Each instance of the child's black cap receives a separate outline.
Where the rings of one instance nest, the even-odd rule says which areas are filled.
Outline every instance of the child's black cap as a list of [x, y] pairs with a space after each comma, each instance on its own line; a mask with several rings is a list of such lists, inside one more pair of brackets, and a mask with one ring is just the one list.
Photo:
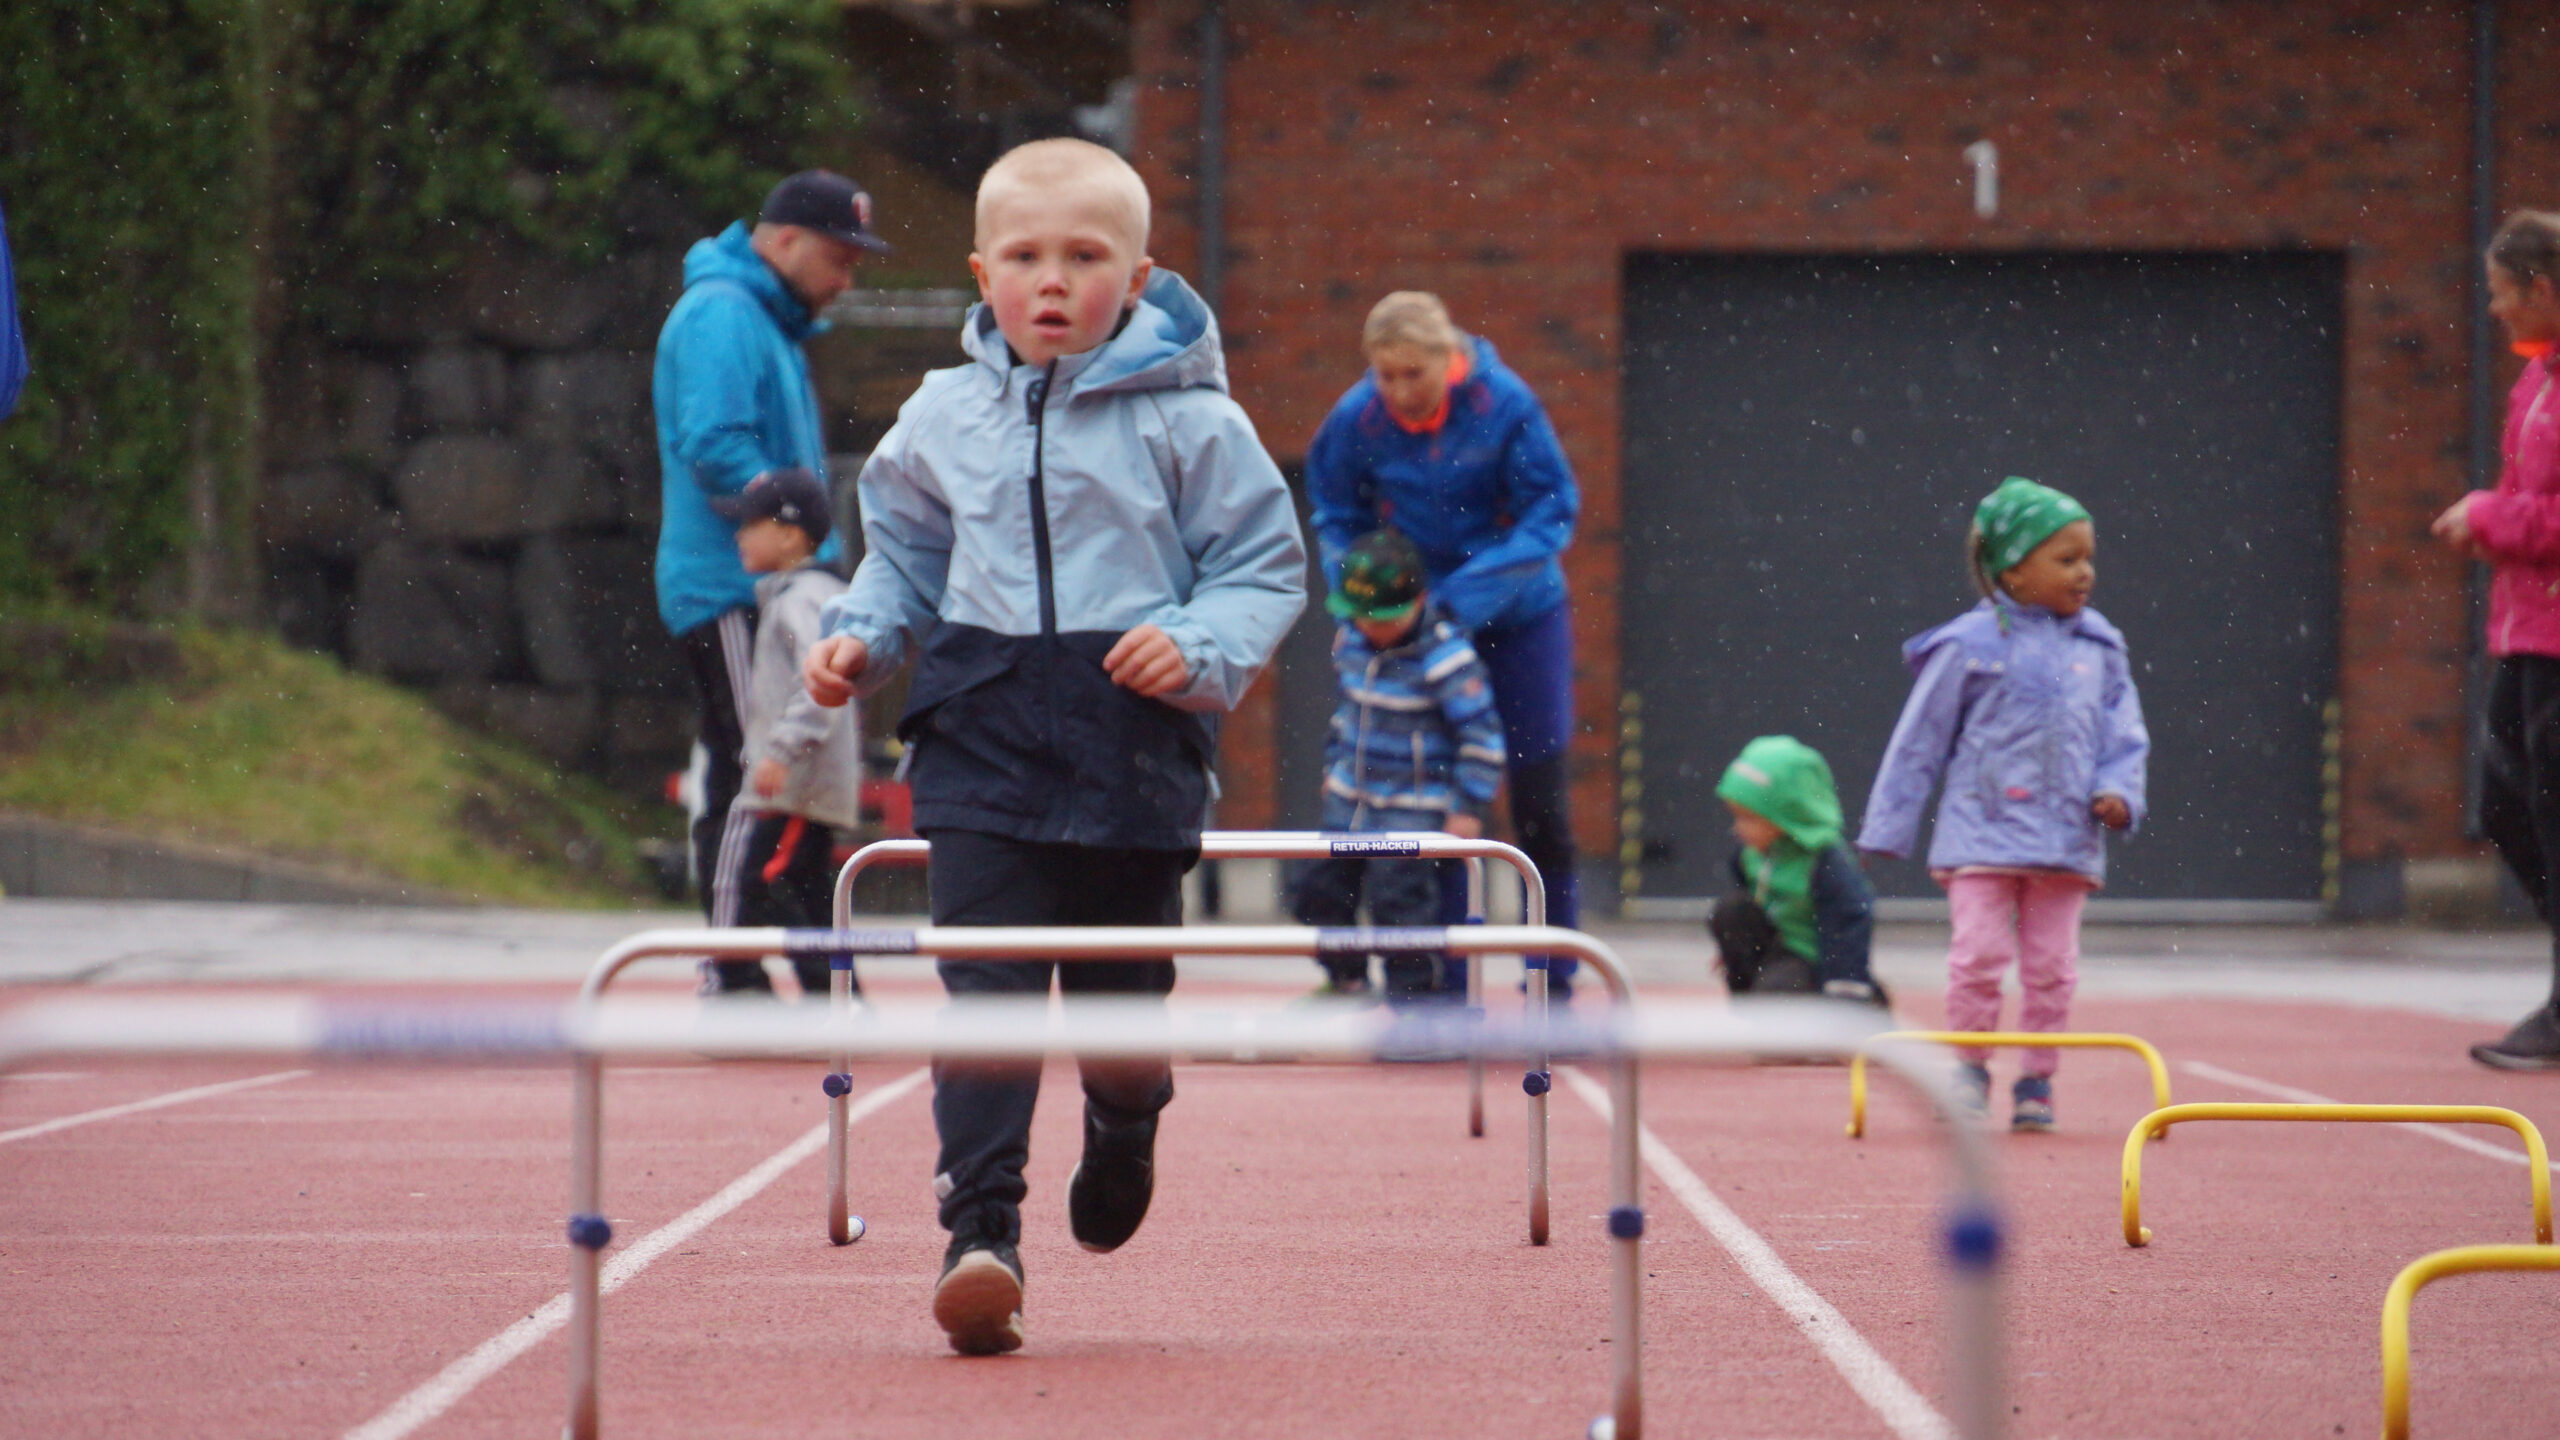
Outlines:
[[887, 253], [892, 247], [870, 229], [873, 207], [871, 197], [850, 179], [828, 170], [816, 169], [795, 173], [777, 184], [769, 194], [759, 215], [760, 223], [804, 227], [873, 253]]
[[798, 527], [808, 534], [813, 547], [823, 544], [831, 531], [830, 499], [823, 483], [807, 468], [791, 467], [761, 473], [735, 496], [715, 498], [710, 502], [714, 512], [740, 524], [771, 518]]
[[1326, 601], [1328, 612], [1339, 618], [1375, 620], [1396, 617], [1414, 605], [1423, 593], [1425, 577], [1422, 558], [1410, 538], [1393, 529], [1380, 529], [1363, 536], [1343, 553], [1337, 585]]

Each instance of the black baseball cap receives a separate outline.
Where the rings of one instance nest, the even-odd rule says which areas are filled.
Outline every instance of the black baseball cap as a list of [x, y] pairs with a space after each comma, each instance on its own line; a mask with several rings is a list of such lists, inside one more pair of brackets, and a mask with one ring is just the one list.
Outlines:
[[1341, 619], [1386, 620], [1401, 616], [1418, 601], [1424, 590], [1424, 568], [1421, 556], [1411, 540], [1397, 530], [1383, 529], [1364, 535], [1344, 552], [1340, 565], [1338, 582], [1326, 601], [1328, 612]]
[[800, 226], [875, 253], [889, 253], [893, 247], [871, 230], [873, 199], [851, 179], [831, 171], [813, 168], [784, 178], [768, 195], [759, 215], [759, 223]]
[[741, 524], [771, 518], [804, 529], [813, 547], [824, 544], [831, 530], [830, 498], [823, 483], [811, 470], [792, 466], [761, 473], [735, 496], [713, 498], [710, 503], [714, 512]]

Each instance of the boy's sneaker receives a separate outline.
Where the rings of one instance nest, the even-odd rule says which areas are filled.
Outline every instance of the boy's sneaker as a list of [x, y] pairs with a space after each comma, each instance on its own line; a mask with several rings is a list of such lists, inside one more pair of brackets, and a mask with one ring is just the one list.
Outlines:
[[1987, 1067], [1983, 1065], [1959, 1062], [1954, 1073], [1956, 1096], [1959, 1106], [1968, 1117], [1978, 1121], [1987, 1117], [1988, 1094], [1991, 1082]]
[[705, 998], [774, 998], [775, 992], [771, 978], [760, 961], [713, 961], [702, 965], [697, 994]]
[[1369, 977], [1364, 974], [1357, 977], [1331, 976], [1305, 999], [1310, 1002], [1363, 1006], [1377, 1003], [1378, 995]]
[[1841, 979], [1823, 982], [1821, 993], [1827, 998], [1848, 1000], [1872, 1006], [1890, 1013], [1891, 1003], [1889, 994], [1880, 982]]
[[1105, 1126], [1088, 1106], [1086, 1113], [1084, 1147], [1079, 1163], [1069, 1179], [1067, 1202], [1072, 1235], [1085, 1251], [1108, 1254], [1126, 1243], [1137, 1232], [1151, 1204], [1153, 1181], [1153, 1149], [1157, 1127], [1154, 1118], [1133, 1125]]
[[2013, 1085], [2013, 1114], [2010, 1128], [2013, 1132], [2049, 1133], [2056, 1127], [2050, 1077], [2022, 1076]]
[[2495, 1068], [2510, 1070], [2535, 1070], [2560, 1069], [2560, 1017], [2555, 1017], [2552, 1005], [2546, 1004], [2521, 1021], [2502, 1039], [2494, 1044], [2481, 1044], [2470, 1047], [2470, 1054], [2478, 1063]]
[[1016, 1245], [955, 1236], [946, 1254], [942, 1275], [934, 1291], [933, 1314], [956, 1352], [967, 1355], [997, 1355], [1019, 1350], [1024, 1340], [1022, 1309], [1024, 1282]]

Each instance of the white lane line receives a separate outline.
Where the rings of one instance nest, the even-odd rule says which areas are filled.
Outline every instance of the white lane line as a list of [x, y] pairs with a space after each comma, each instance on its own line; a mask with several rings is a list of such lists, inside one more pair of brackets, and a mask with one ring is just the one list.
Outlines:
[[[2346, 1103], [2318, 1093], [2265, 1080], [2203, 1062], [2181, 1061], [2178, 1068], [2200, 1078], [2259, 1093], [2274, 1099], [2296, 1103], [2328, 1105]], [[2520, 1150], [2510, 1150], [2473, 1134], [2441, 1124], [2407, 1121], [2398, 1126], [2462, 1150], [2512, 1164], [2530, 1166], [2529, 1156]], [[2560, 1162], [2550, 1162], [2549, 1169], [2560, 1174]]]
[[[1954, 1427], [1831, 1305], [1787, 1267], [1770, 1245], [1719, 1198], [1648, 1126], [1639, 1126], [1641, 1152], [1648, 1167], [1737, 1262], [1743, 1271], [1822, 1353], [1855, 1392], [1901, 1440], [1954, 1440]], [[1561, 1066], [1562, 1073], [1583, 1101], [1606, 1122], [1613, 1110], [1607, 1090], [1574, 1066]]]
[[0, 1131], [0, 1143], [19, 1141], [91, 1123], [305, 1077], [313, 1072], [307, 1069], [297, 1069], [249, 1078], [195, 1087], [142, 1100], [62, 1117], [8, 1131]]
[[[400, 1440], [439, 1416], [487, 1379], [566, 1324], [570, 1314], [571, 1298], [565, 1291], [458, 1360], [369, 1421], [347, 1432], [343, 1440]], [[614, 1257], [601, 1272], [600, 1292], [610, 1295], [648, 1265], [755, 1196], [789, 1170], [826, 1146], [828, 1127], [822, 1122], [697, 1206]], [[921, 1085], [931, 1074], [927, 1066], [880, 1085], [850, 1105], [847, 1126], [858, 1123]]]

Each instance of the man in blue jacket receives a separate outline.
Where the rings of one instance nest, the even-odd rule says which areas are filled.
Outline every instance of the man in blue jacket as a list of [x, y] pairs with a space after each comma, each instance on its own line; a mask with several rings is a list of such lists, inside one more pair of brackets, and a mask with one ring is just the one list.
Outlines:
[[[773, 189], [752, 228], [741, 222], [691, 248], [684, 266], [685, 290], [661, 331], [651, 386], [661, 452], [663, 506], [655, 575], [661, 617], [677, 641], [697, 691], [699, 739], [707, 755], [702, 812], [692, 827], [693, 869], [709, 919], [718, 926], [735, 923], [733, 848], [743, 844], [752, 816], [729, 814], [740, 785], [745, 705], [756, 614], [754, 579], [738, 561], [734, 521], [719, 515], [713, 502], [735, 496], [760, 475], [797, 466], [825, 478], [826, 443], [801, 341], [821, 328], [823, 308], [849, 288], [858, 256], [890, 248], [871, 230], [871, 198], [846, 177], [815, 169], [790, 176]], [[841, 547], [832, 537], [815, 558], [838, 560]]]

